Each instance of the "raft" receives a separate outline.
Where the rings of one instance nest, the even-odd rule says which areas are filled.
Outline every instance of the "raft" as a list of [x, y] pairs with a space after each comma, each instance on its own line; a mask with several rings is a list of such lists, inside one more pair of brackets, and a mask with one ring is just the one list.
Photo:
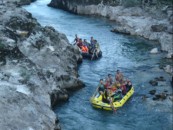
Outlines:
[[[101, 95], [97, 97], [98, 93], [96, 94], [95, 95], [91, 97], [90, 101], [93, 107], [96, 108], [106, 110], [112, 110], [112, 108], [110, 104], [102, 102], [102, 96]], [[132, 87], [127, 93], [127, 94], [123, 96], [123, 98], [114, 102], [113, 103], [114, 108], [118, 109], [119, 108], [123, 106], [127, 101], [134, 93], [134, 87]]]
[[99, 51], [98, 56], [98, 57], [94, 54], [93, 59], [92, 56], [93, 54], [85, 53], [82, 52], [82, 55], [84, 59], [90, 59], [91, 61], [91, 57], [93, 61], [94, 60], [101, 58], [99, 57], [102, 57], [102, 51]]
[[[77, 47], [81, 53], [81, 54], [83, 58], [83, 59], [96, 60], [102, 57], [102, 51], [100, 50], [98, 54], [98, 58], [95, 53], [94, 56], [93, 55], [93, 54], [82, 52], [82, 51], [76, 44], [75, 47]], [[91, 57], [93, 56], [93, 58]]]

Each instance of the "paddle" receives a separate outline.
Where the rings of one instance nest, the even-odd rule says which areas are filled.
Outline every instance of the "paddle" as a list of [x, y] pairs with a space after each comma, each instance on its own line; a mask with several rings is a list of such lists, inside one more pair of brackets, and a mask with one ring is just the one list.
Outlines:
[[97, 87], [94, 93], [91, 98], [91, 102], [95, 96], [96, 95], [98, 91], [98, 87]]
[[95, 49], [94, 49], [91, 59], [92, 61], [94, 59], [95, 53]]

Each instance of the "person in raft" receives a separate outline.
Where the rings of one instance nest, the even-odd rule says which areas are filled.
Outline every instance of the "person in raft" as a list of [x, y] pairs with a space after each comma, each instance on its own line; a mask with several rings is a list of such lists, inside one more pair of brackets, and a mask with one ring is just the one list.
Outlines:
[[126, 92], [127, 92], [132, 88], [132, 84], [130, 80], [128, 79], [127, 78], [126, 85]]
[[123, 81], [123, 84], [122, 82], [120, 89], [121, 87], [122, 93], [122, 95], [126, 95], [127, 91], [126, 87], [127, 83], [127, 81]]
[[117, 70], [116, 73], [115, 80], [119, 82], [121, 85], [123, 83], [123, 79], [124, 77], [122, 73], [121, 74], [120, 70]]
[[111, 87], [113, 83], [112, 75], [110, 74], [108, 74], [106, 81], [106, 88], [111, 88]]
[[80, 37], [78, 44], [77, 42], [77, 46], [81, 49], [81, 48], [83, 45], [82, 39]]
[[74, 42], [74, 45], [78, 43], [79, 41], [79, 36], [78, 38], [77, 34], [75, 34], [75, 38], [73, 42]]
[[84, 39], [83, 42], [83, 44], [89, 48], [90, 47], [90, 43], [86, 41], [88, 40]]
[[100, 51], [99, 43], [98, 43], [96, 39], [95, 41], [94, 39], [93, 44], [91, 44], [91, 51], [90, 51], [92, 55], [91, 61], [94, 57], [95, 55], [98, 59], [98, 55]]
[[[98, 90], [97, 91], [99, 92], [99, 96], [102, 95], [102, 102], [110, 104], [111, 107], [114, 112], [116, 112], [116, 108], [114, 108], [113, 103], [117, 97], [120, 97], [116, 94], [111, 97], [110, 95], [110, 91], [109, 93], [108, 89], [104, 88], [107, 86], [104, 84], [103, 78], [102, 80], [101, 78], [98, 86]], [[112, 74], [108, 74], [107, 82], [108, 80], [110, 85], [111, 83], [112, 85], [113, 81], [111, 75]]]
[[81, 47], [82, 52], [84, 53], [88, 53], [88, 51], [89, 51], [87, 46], [83, 44]]
[[93, 35], [90, 40], [90, 44], [93, 46], [95, 46], [95, 41], [93, 37]]
[[106, 90], [105, 88], [104, 93], [102, 93], [102, 102], [110, 104], [111, 107], [114, 112], [116, 112], [116, 107], [115, 109], [113, 105], [114, 99], [109, 96], [110, 95], [107, 89]]
[[105, 85], [103, 79], [100, 79], [100, 81], [98, 85], [98, 90], [97, 90], [101, 96], [103, 94], [105, 89]]

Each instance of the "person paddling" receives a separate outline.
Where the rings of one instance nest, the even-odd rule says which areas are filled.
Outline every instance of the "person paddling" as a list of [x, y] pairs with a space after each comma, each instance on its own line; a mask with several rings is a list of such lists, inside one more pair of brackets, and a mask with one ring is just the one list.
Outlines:
[[77, 42], [77, 46], [81, 49], [81, 48], [83, 45], [82, 39], [80, 37], [78, 44]]
[[105, 88], [105, 86], [103, 80], [104, 79], [100, 79], [100, 81], [98, 87], [98, 91], [101, 96], [104, 92]]
[[110, 104], [111, 108], [112, 108], [113, 112], [116, 112], [116, 108], [114, 107], [113, 102], [114, 101], [113, 98], [109, 97], [109, 94], [108, 89], [107, 91], [105, 88], [104, 93], [102, 93], [102, 102]]

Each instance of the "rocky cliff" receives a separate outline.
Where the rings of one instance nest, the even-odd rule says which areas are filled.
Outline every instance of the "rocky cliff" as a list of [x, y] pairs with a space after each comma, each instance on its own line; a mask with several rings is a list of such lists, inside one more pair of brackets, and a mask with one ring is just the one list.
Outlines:
[[68, 99], [68, 90], [72, 90], [81, 88], [84, 84], [78, 79], [77, 66], [77, 62], [81, 62], [81, 56], [79, 50], [70, 45], [65, 35], [56, 31], [54, 28], [46, 26], [47, 27], [41, 27], [37, 20], [33, 18], [31, 14], [27, 12], [23, 9], [18, 6], [28, 3], [23, 0], [7, 0], [0, 4], [0, 99], [0, 129], [5, 130], [15, 129], [16, 130], [47, 130], [60, 129], [55, 113], [50, 109], [60, 101]]
[[157, 41], [161, 43], [161, 49], [168, 52], [168, 56], [171, 57], [172, 54], [173, 56], [173, 26], [172, 28], [173, 20], [173, 9], [172, 0], [52, 0], [49, 5], [50, 6], [59, 8], [78, 14], [93, 15], [97, 15], [109, 18], [111, 20], [115, 21], [117, 24], [112, 31], [120, 33], [122, 33], [134, 35], [138, 35], [148, 39]]

